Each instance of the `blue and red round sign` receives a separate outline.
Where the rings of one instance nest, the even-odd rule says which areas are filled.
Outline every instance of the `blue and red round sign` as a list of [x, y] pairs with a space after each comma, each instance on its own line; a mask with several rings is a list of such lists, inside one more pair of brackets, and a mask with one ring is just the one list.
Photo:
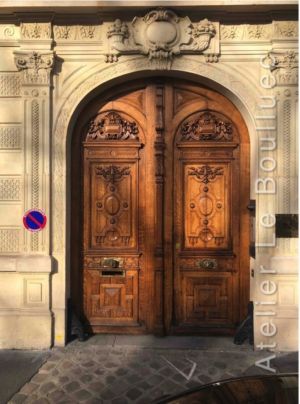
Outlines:
[[41, 230], [46, 226], [47, 218], [43, 211], [42, 211], [38, 209], [31, 209], [26, 212], [23, 217], [23, 223], [26, 229], [33, 232], [37, 232]]

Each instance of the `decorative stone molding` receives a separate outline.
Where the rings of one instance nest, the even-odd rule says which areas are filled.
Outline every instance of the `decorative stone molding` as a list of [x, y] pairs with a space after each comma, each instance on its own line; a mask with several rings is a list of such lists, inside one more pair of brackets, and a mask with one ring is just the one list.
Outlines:
[[[40, 109], [39, 104], [37, 100], [33, 100], [31, 107], [31, 116], [32, 138], [32, 146], [31, 150], [32, 154], [31, 159], [31, 179], [32, 183], [31, 192], [31, 204], [32, 208], [39, 208], [39, 191], [40, 187], [39, 180], [39, 162], [40, 154], [39, 156], [40, 148], [40, 144], [39, 121]], [[39, 247], [39, 242], [38, 233], [31, 233], [31, 251], [38, 251]]]
[[16, 228], [0, 228], [0, 253], [15, 253], [20, 251], [20, 229]]
[[0, 149], [20, 149], [21, 147], [21, 128], [17, 126], [2, 126], [0, 123]]
[[14, 73], [1, 73], [0, 76], [0, 97], [11, 97], [20, 96], [21, 92], [21, 81], [19, 75]]
[[50, 22], [44, 23], [40, 23], [34, 22], [36, 23], [21, 23], [21, 39], [39, 40], [42, 39], [51, 39], [51, 24]]
[[298, 21], [277, 21], [273, 23], [274, 25], [274, 33], [275, 37], [282, 38], [286, 38], [297, 39], [298, 37]]
[[0, 176], [0, 200], [5, 201], [21, 201], [22, 182], [21, 178], [17, 177], [6, 177], [2, 176], [1, 178]]
[[[170, 69], [173, 57], [185, 53], [192, 53], [201, 54], [205, 52], [211, 55], [219, 55], [219, 43], [218, 39], [219, 29], [218, 23], [213, 23], [205, 19], [197, 23], [192, 23], [189, 17], [180, 18], [171, 10], [158, 9], [151, 11], [143, 17], [135, 17], [130, 25], [125, 23], [118, 19], [107, 29], [107, 37], [109, 41], [109, 47], [106, 59], [107, 62], [116, 62], [121, 54], [141, 54], [148, 57], [153, 68]], [[206, 61], [217, 61], [217, 59], [210, 56]]]
[[56, 25], [53, 27], [54, 37], [55, 41], [73, 41], [77, 40], [79, 41], [83, 41], [100, 40], [100, 25], [83, 25], [79, 26], [75, 25]]
[[15, 63], [19, 71], [23, 71], [23, 84], [50, 84], [50, 74], [53, 67], [54, 60], [54, 56], [52, 52], [44, 53], [39, 53], [35, 51], [31, 53], [23, 52], [15, 52]]
[[12, 24], [8, 24], [6, 25], [0, 25], [0, 40], [4, 40], [7, 41], [19, 39], [20, 33], [20, 28]]

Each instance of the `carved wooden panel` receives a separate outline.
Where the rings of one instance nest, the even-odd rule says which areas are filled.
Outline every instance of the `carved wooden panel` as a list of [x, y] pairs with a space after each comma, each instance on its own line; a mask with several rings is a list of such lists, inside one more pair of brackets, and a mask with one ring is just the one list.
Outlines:
[[88, 270], [85, 277], [87, 306], [90, 321], [92, 325], [101, 323], [102, 325], [109, 324], [136, 323], [137, 321], [137, 306], [138, 302], [136, 297], [138, 285], [137, 279], [138, 279], [136, 271], [126, 271], [125, 276], [101, 276], [101, 272], [97, 273], [97, 271]]
[[137, 179], [137, 168], [135, 163], [123, 163], [119, 162], [116, 164], [92, 162], [90, 166], [91, 184], [90, 215], [90, 240], [92, 248], [107, 248], [111, 249], [120, 248], [136, 247], [137, 243], [136, 237], [137, 231], [137, 192], [138, 188]]
[[199, 249], [204, 248], [214, 249], [228, 248], [230, 241], [229, 227], [230, 215], [230, 207], [228, 195], [230, 194], [230, 167], [228, 163], [221, 163], [211, 162], [213, 163], [191, 164], [185, 164], [184, 169], [183, 184], [185, 205], [184, 206], [184, 226], [185, 230], [184, 239], [184, 247], [189, 248]]
[[181, 272], [181, 278], [183, 293], [182, 321], [184, 324], [199, 325], [222, 324], [226, 323], [232, 324], [232, 306], [233, 302], [232, 287], [232, 279], [231, 275], [215, 274], [207, 274], [191, 272]]

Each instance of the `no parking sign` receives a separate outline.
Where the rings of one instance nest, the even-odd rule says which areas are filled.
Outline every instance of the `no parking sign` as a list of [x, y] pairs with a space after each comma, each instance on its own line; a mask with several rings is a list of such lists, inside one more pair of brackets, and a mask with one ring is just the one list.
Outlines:
[[46, 226], [47, 218], [43, 211], [38, 209], [31, 209], [26, 212], [23, 217], [23, 223], [26, 229], [32, 232], [37, 232], [41, 230]]

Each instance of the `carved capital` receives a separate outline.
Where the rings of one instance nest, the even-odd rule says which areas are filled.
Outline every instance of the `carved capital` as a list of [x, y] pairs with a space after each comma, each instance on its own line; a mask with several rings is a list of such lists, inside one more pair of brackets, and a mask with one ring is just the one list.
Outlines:
[[54, 56], [52, 52], [44, 53], [39, 53], [34, 51], [30, 53], [15, 52], [15, 62], [16, 66], [23, 74], [23, 83], [28, 84], [49, 84], [50, 80], [50, 74], [52, 70], [54, 62]]
[[284, 53], [269, 52], [266, 60], [266, 64], [269, 63], [270, 71], [273, 72], [277, 85], [296, 85], [298, 82], [298, 54], [294, 51], [291, 50]]

